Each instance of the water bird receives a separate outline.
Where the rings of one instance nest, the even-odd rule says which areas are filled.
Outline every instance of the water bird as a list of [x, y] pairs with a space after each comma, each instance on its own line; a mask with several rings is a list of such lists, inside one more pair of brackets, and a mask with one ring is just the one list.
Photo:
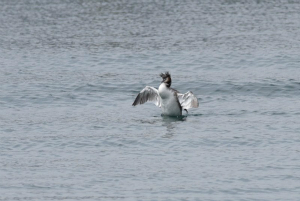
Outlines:
[[143, 90], [140, 91], [132, 105], [135, 106], [141, 104], [143, 104], [148, 101], [154, 102], [154, 104], [162, 109], [162, 115], [171, 116], [182, 116], [182, 110], [186, 111], [191, 108], [198, 108], [199, 104], [197, 97], [190, 91], [184, 94], [179, 93], [179, 92], [171, 87], [172, 80], [169, 72], [165, 72], [160, 74], [161, 78], [163, 79], [158, 89], [150, 86], [146, 86]]

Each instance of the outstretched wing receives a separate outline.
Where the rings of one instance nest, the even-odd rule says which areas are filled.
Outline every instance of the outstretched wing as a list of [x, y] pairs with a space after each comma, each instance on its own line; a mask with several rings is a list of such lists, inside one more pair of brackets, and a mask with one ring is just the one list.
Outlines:
[[137, 96], [135, 100], [132, 105], [135, 106], [139, 104], [143, 104], [148, 101], [150, 101], [154, 102], [156, 106], [161, 107], [161, 99], [159, 95], [158, 90], [153, 87], [147, 86], [137, 95]]
[[200, 105], [199, 104], [197, 97], [190, 91], [188, 91], [188, 92], [184, 94], [178, 93], [177, 94], [178, 99], [182, 107], [182, 109], [196, 108]]

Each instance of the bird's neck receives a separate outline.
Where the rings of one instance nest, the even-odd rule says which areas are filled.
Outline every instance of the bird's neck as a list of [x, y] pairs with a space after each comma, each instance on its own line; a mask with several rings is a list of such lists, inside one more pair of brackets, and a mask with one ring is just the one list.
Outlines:
[[171, 82], [172, 82], [170, 77], [169, 77], [163, 82], [167, 85], [165, 86], [169, 88], [171, 86]]

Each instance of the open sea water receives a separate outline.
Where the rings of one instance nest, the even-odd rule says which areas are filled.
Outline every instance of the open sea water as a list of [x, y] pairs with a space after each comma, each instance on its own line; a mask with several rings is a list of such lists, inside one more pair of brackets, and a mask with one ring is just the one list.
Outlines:
[[[229, 200], [251, 201], [255, 200], [300, 201], [300, 1], [273, 1], [205, 0], [201, 1], [185, 0], [84, 0], [0, 0], [0, 200], [160, 200], [208, 200], [212, 201]], [[190, 90], [197, 96], [200, 104], [199, 108], [190, 110], [188, 116], [183, 119], [162, 117], [160, 109], [150, 102], [133, 108], [132, 104], [138, 92], [146, 86], [158, 87], [161, 81], [159, 73], [169, 71], [173, 79], [172, 87], [183, 93]]]

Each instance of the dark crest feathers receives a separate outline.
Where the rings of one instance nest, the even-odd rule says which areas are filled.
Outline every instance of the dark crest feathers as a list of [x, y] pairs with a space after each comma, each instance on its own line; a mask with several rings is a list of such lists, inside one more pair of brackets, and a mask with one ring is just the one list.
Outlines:
[[160, 76], [164, 79], [168, 77], [172, 77], [171, 76], [168, 71], [164, 73], [161, 73]]
[[169, 72], [164, 72], [166, 73], [161, 73], [160, 76], [162, 77], [163, 81], [166, 85], [168, 87], [172, 86], [171, 85], [171, 81], [172, 83], [171, 78], [171, 74], [170, 76]]

